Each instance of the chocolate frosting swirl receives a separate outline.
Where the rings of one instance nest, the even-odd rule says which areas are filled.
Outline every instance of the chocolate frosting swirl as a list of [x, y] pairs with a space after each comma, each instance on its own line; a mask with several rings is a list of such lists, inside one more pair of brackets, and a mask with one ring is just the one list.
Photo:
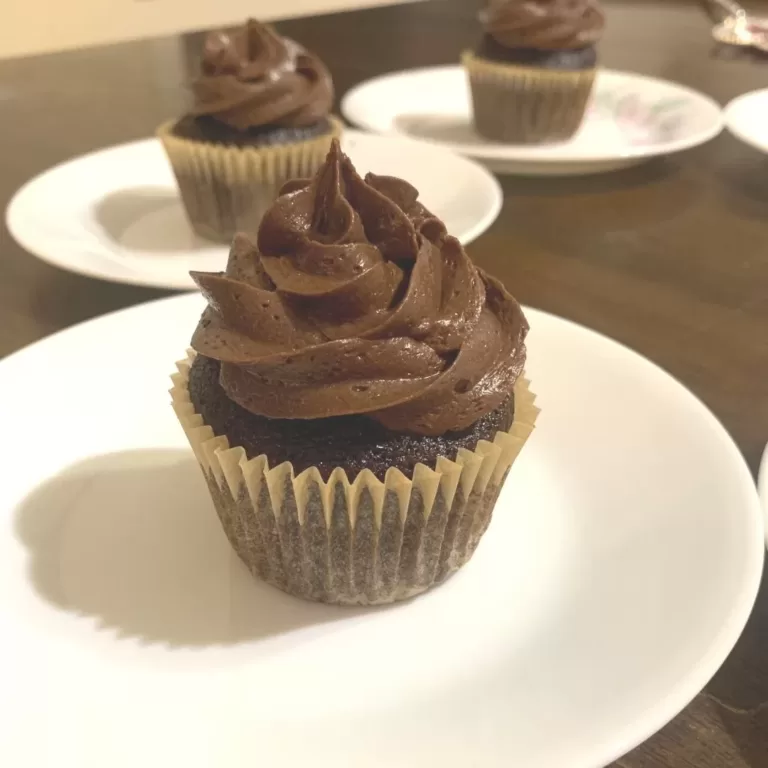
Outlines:
[[328, 115], [333, 102], [333, 86], [329, 71], [317, 57], [290, 39], [279, 37], [271, 27], [249, 20], [243, 28], [231, 36], [224, 32], [212, 32], [206, 40], [202, 60], [202, 73], [192, 86], [195, 99], [193, 114], [199, 116], [207, 115], [239, 131], [262, 126], [298, 127], [312, 125]]
[[317, 418], [363, 413], [393, 430], [433, 435], [466, 428], [508, 398], [524, 364], [527, 323], [519, 306], [499, 282], [475, 268], [456, 239], [447, 235], [444, 226], [417, 200], [418, 192], [404, 180], [370, 174], [361, 179], [335, 140], [323, 167], [312, 180], [291, 181], [262, 220], [256, 245], [244, 235], [236, 236], [225, 273], [191, 273], [209, 304], [191, 341], [196, 352], [221, 361], [220, 382], [230, 398], [251, 412], [273, 418]]
[[486, 32], [501, 45], [511, 48], [526, 48], [546, 50], [564, 50], [582, 48], [594, 44], [600, 39], [605, 23], [605, 18], [597, 0], [491, 0], [479, 16]]

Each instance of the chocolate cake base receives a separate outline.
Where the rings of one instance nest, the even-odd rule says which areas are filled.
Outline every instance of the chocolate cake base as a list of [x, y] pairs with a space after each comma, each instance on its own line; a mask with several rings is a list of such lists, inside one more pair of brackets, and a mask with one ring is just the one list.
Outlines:
[[597, 52], [595, 47], [591, 45], [576, 49], [551, 50], [528, 48], [509, 48], [502, 45], [489, 35], [485, 35], [475, 51], [475, 55], [490, 61], [539, 68], [557, 70], [570, 70], [574, 71], [595, 69], [597, 63]]
[[297, 474], [312, 466], [317, 467], [325, 480], [336, 467], [343, 467], [351, 480], [363, 469], [369, 469], [382, 481], [388, 467], [395, 467], [410, 477], [416, 464], [422, 463], [433, 469], [438, 456], [454, 458], [460, 448], [474, 450], [479, 440], [493, 441], [497, 432], [509, 430], [514, 418], [514, 396], [473, 424], [469, 429], [434, 437], [391, 432], [373, 420], [363, 415], [337, 417], [311, 420], [271, 419], [250, 413], [229, 399], [219, 383], [219, 362], [198, 354], [191, 367], [189, 378], [189, 395], [196, 411], [217, 435], [226, 436], [232, 446], [241, 446], [250, 459], [265, 453], [271, 467], [289, 461]]
[[177, 137], [197, 141], [246, 147], [272, 146], [297, 142], [315, 138], [333, 130], [333, 126], [328, 119], [323, 119], [312, 125], [299, 127], [259, 126], [241, 131], [231, 127], [209, 116], [193, 116], [189, 115], [180, 119], [173, 127], [173, 132]]

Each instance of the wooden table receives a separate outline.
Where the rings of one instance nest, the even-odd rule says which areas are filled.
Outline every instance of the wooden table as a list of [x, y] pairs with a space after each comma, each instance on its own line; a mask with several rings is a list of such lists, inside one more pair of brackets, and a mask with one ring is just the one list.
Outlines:
[[[666, 368], [704, 400], [732, 433], [754, 472], [768, 436], [768, 160], [725, 134], [703, 148], [626, 171], [591, 178], [547, 179], [501, 178], [506, 202], [497, 223], [468, 250], [477, 262], [499, 276], [522, 302], [565, 316], [619, 339]], [[18, 185], [53, 164], [92, 149], [149, 135], [163, 119], [181, 113], [188, 98], [182, 86], [199, 50], [200, 34], [0, 63], [0, 203], [4, 207]], [[616, 764], [622, 768], [761, 768], [768, 765], [768, 585], [765, 578], [756, 610], [738, 647], [704, 692], [664, 731]], [[362, 79], [395, 69], [455, 62], [461, 50], [475, 41], [477, 0], [445, 0], [282, 23], [279, 28], [321, 54], [334, 73], [339, 96]], [[697, 88], [723, 103], [739, 93], [768, 86], [768, 61], [716, 49], [708, 36], [710, 23], [696, 4], [682, 1], [607, 1], [608, 29], [601, 50], [605, 65], [663, 77]], [[105, 283], [59, 271], [26, 254], [0, 230], [0, 356], [60, 329], [110, 310], [155, 298], [162, 292]]]

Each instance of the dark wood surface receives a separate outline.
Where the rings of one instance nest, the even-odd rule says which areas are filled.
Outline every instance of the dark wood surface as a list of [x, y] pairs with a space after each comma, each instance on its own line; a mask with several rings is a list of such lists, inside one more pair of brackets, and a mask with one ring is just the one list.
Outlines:
[[[609, 175], [566, 179], [501, 178], [506, 200], [498, 222], [468, 249], [476, 261], [500, 277], [521, 301], [577, 321], [621, 340], [669, 370], [707, 403], [735, 438], [754, 472], [768, 436], [768, 159], [725, 134], [706, 146], [675, 157]], [[201, 35], [191, 35], [0, 63], [0, 203], [4, 207], [19, 184], [53, 164], [98, 147], [147, 136], [161, 120], [180, 113], [186, 104], [185, 69], [195, 58]], [[768, 586], [765, 579], [756, 610], [738, 647], [704, 692], [664, 731], [616, 764], [622, 768], [761, 768], [768, 765]], [[369, 76], [407, 67], [455, 62], [460, 51], [476, 38], [476, 0], [442, 1], [285, 22], [278, 27], [320, 53], [333, 71], [339, 94]], [[708, 34], [711, 23], [696, 4], [672, 0], [607, 2], [608, 28], [601, 51], [605, 65], [668, 78], [701, 90], [722, 103], [743, 92], [768, 86], [768, 60], [715, 48]], [[100, 282], [54, 269], [25, 253], [0, 229], [0, 355], [7, 354], [52, 332], [104, 312], [162, 296], [162, 292]]]

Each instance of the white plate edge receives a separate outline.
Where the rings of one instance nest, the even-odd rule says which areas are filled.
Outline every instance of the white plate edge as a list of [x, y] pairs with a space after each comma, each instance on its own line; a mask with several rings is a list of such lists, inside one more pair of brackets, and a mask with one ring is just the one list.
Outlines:
[[768, 547], [768, 445], [766, 445], [762, 457], [758, 474], [758, 493], [762, 503], [765, 518], [766, 534], [766, 547]]
[[[523, 305], [528, 317], [539, 315], [558, 320], [618, 346], [624, 351], [641, 360], [685, 391], [701, 414], [725, 439], [730, 453], [745, 481], [745, 487], [755, 487], [752, 504], [753, 546], [748, 570], [744, 576], [745, 585], [752, 585], [742, 593], [739, 603], [733, 605], [730, 616], [723, 624], [709, 651], [703, 657], [687, 681], [666, 697], [665, 702], [653, 716], [649, 715], [645, 727], [634, 729], [644, 735], [630, 735], [630, 727], [612, 739], [597, 762], [568, 768], [604, 768], [627, 754], [648, 740], [676, 717], [697, 697], [726, 661], [742, 634], [752, 614], [761, 584], [766, 555], [766, 543], [768, 539], [768, 518], [763, 511], [763, 507], [745, 457], [724, 425], [703, 400], [663, 367], [620, 341], [577, 322], [546, 311]], [[768, 457], [768, 447], [764, 461]]]
[[762, 152], [768, 153], [768, 141], [762, 143], [751, 134], [744, 131], [741, 127], [741, 120], [733, 118], [736, 112], [747, 102], [753, 99], [756, 100], [761, 97], [768, 100], [768, 88], [764, 88], [751, 91], [741, 94], [730, 101], [723, 110], [725, 126], [730, 133], [749, 146]]

